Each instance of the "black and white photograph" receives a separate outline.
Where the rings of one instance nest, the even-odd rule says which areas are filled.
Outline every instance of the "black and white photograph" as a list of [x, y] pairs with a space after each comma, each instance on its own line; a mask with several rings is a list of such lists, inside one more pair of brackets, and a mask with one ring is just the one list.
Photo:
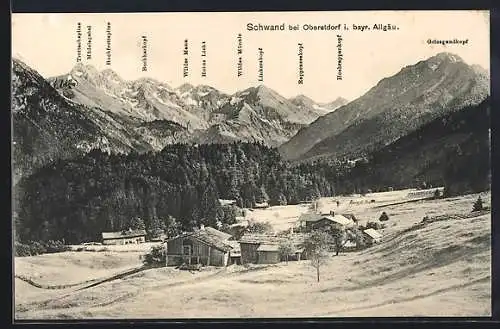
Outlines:
[[322, 318], [351, 317], [480, 317], [492, 315], [490, 115], [490, 11], [375, 11], [83, 13], [12, 13], [11, 149], [12, 183], [13, 308], [15, 320]]

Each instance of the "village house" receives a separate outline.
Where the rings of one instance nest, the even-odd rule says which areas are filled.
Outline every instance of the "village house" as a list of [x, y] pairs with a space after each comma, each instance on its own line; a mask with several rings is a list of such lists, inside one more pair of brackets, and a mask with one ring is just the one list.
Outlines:
[[306, 232], [310, 232], [313, 230], [317, 230], [328, 229], [335, 225], [340, 225], [344, 227], [351, 227], [355, 225], [355, 221], [344, 216], [339, 214], [335, 214], [332, 212], [329, 214], [316, 214], [312, 213], [306, 214], [301, 215], [299, 219], [299, 223], [301, 227], [305, 227]]
[[269, 206], [268, 202], [262, 202], [260, 203], [255, 203], [254, 209], [264, 209], [269, 207]]
[[232, 258], [231, 253], [233, 249], [232, 242], [230, 241], [231, 235], [217, 230], [212, 227], [203, 227], [193, 232], [187, 232], [170, 239], [165, 243], [166, 253], [166, 266], [177, 266], [183, 264], [200, 264], [206, 266], [227, 266]]
[[244, 234], [239, 241], [241, 253], [241, 264], [253, 263], [254, 264], [274, 264], [280, 262], [282, 259], [282, 255], [280, 255], [279, 248], [280, 244], [285, 241], [290, 241], [293, 247], [293, 251], [289, 256], [289, 260], [297, 260], [304, 259], [305, 254], [302, 245], [305, 239], [305, 235], [301, 234], [293, 234], [286, 236], [279, 236], [272, 234]]
[[105, 245], [120, 245], [133, 244], [144, 243], [146, 239], [146, 230], [134, 230], [128, 229], [130, 230], [126, 230], [117, 232], [102, 232], [102, 243]]
[[235, 206], [237, 204], [236, 200], [220, 199], [219, 200], [219, 204], [220, 202], [221, 206]]
[[371, 228], [363, 231], [364, 234], [367, 242], [369, 244], [379, 243], [381, 240], [382, 236], [379, 232], [372, 228]]

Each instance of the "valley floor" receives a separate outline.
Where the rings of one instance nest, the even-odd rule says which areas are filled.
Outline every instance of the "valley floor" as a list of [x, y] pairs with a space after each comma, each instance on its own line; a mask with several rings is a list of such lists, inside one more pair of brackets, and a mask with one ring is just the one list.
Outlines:
[[[338, 256], [331, 256], [321, 270], [321, 280], [317, 283], [315, 269], [306, 261], [283, 263], [274, 265], [230, 266], [226, 268], [207, 268], [195, 273], [168, 268], [150, 269], [91, 287], [85, 288], [92, 279], [103, 278], [141, 265], [140, 251], [69, 252], [31, 257], [15, 258], [15, 275], [47, 286], [40, 289], [19, 278], [15, 278], [15, 319], [152, 318], [200, 318], [295, 317], [380, 316], [487, 316], [491, 314], [491, 217], [488, 212], [467, 218], [450, 216], [422, 226], [414, 226], [424, 215], [463, 214], [470, 216], [473, 202], [479, 195], [469, 195], [464, 197], [412, 203], [379, 208], [369, 203], [358, 206], [356, 217], [371, 218], [386, 210], [390, 218], [381, 243], [364, 251], [343, 253]], [[335, 204], [332, 198], [321, 200], [323, 206]], [[71, 286], [61, 289], [47, 289], [54, 284]], [[482, 194], [483, 200], [489, 200], [489, 193]]]

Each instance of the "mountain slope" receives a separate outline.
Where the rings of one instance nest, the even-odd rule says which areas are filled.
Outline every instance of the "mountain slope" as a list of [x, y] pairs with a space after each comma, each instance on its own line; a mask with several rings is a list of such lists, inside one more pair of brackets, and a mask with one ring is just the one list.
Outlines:
[[[15, 181], [20, 176], [29, 174], [35, 169], [60, 158], [69, 158], [83, 153], [87, 148], [92, 147], [106, 148], [112, 143], [94, 122], [88, 116], [88, 109], [70, 102], [65, 99], [54, 89], [36, 72], [17, 59], [13, 59], [12, 88], [13, 153], [13, 164]], [[118, 142], [116, 148], [123, 148], [122, 144]]]
[[489, 187], [489, 160], [490, 156], [489, 139], [490, 117], [490, 106], [489, 98], [478, 105], [469, 106], [459, 111], [445, 114], [424, 125], [415, 131], [399, 139], [395, 142], [375, 152], [369, 156], [368, 162], [357, 164], [352, 170], [345, 180], [351, 185], [360, 188], [376, 190], [382, 190], [389, 186], [399, 188], [415, 186], [419, 182], [425, 182], [434, 186], [446, 186], [451, 194], [481, 191]]
[[184, 108], [184, 104], [177, 92], [168, 85], [149, 78], [143, 78], [133, 81], [125, 81], [113, 71], [109, 69], [100, 72], [90, 65], [77, 64], [69, 74], [48, 79], [52, 85], [60, 90], [62, 94], [77, 103], [93, 107], [98, 107], [119, 114], [139, 118], [145, 121], [164, 120], [174, 121], [183, 126], [193, 128], [207, 128], [206, 122]]
[[[44, 166], [59, 159], [69, 159], [86, 153], [93, 149], [99, 149], [108, 153], [127, 153], [131, 151], [142, 152], [162, 149], [168, 143], [174, 142], [186, 138], [185, 128], [173, 123], [165, 123], [161, 129], [155, 128], [149, 128], [145, 132], [143, 121], [130, 117], [103, 110], [97, 107], [92, 107], [75, 103], [61, 94], [47, 81], [34, 70], [30, 68], [19, 60], [13, 59], [12, 89], [13, 141], [13, 164], [15, 181], [21, 176], [31, 174], [34, 169]], [[74, 83], [71, 79], [57, 81], [58, 87], [62, 88], [66, 85]]]
[[293, 136], [302, 127], [316, 119], [319, 115], [316, 110], [307, 108], [300, 108], [268, 87], [261, 85], [257, 87], [252, 87], [234, 94], [219, 107], [211, 112], [211, 128], [201, 131], [193, 139], [199, 143], [224, 143], [239, 140], [239, 141], [262, 142], [267, 145], [275, 147], [283, 143]]
[[325, 156], [334, 157], [348, 156], [352, 158], [363, 155], [389, 144], [398, 138], [443, 114], [468, 105], [478, 104], [489, 95], [489, 77], [479, 70], [464, 63], [458, 56], [447, 53], [441, 53], [426, 60], [404, 68], [394, 76], [383, 79], [374, 87], [361, 97], [318, 119], [306, 128], [299, 131], [296, 136], [280, 147], [280, 151], [285, 158], [294, 160], [312, 159]]
[[328, 103], [318, 104], [322, 107], [326, 109], [330, 112], [331, 112], [342, 106], [346, 105], [349, 101], [347, 99], [340, 97], [338, 97], [338, 98], [331, 102]]
[[135, 81], [126, 81], [110, 70], [98, 71], [91, 66], [79, 64], [69, 74], [49, 79], [52, 85], [59, 90], [61, 94], [77, 103], [93, 107], [98, 107], [123, 117], [132, 117], [146, 122], [158, 120], [171, 121], [187, 129], [192, 137], [185, 140], [197, 143], [223, 143], [235, 141], [259, 141], [270, 146], [277, 146], [285, 142], [294, 135], [300, 128], [328, 112], [317, 105], [298, 106], [267, 87], [261, 86], [250, 88], [232, 95], [225, 94], [212, 87], [205, 85], [194, 86], [186, 83], [175, 89], [165, 84], [152, 79], [143, 78]]
[[302, 110], [306, 111], [310, 111], [317, 114], [319, 116], [318, 117], [326, 114], [331, 111], [327, 108], [316, 103], [310, 98], [304, 95], [299, 95], [289, 100], [291, 101], [290, 102], [298, 107]]

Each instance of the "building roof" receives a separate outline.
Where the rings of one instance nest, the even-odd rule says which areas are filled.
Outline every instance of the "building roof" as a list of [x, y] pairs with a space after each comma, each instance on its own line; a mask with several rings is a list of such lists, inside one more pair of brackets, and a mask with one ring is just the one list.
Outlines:
[[104, 240], [109, 239], [114, 239], [131, 238], [135, 237], [146, 236], [146, 231], [144, 230], [125, 230], [127, 231], [109, 232], [102, 232], [102, 237]]
[[191, 237], [200, 241], [205, 244], [220, 250], [226, 252], [234, 248], [230, 245], [230, 242], [224, 237], [229, 234], [219, 231], [210, 227], [205, 227], [205, 228], [197, 230], [193, 232], [187, 232], [177, 236], [168, 240], [169, 241], [175, 240], [181, 238]]
[[239, 241], [241, 243], [256, 244], [260, 244], [259, 248], [263, 245], [272, 245], [277, 248], [282, 243], [286, 241], [290, 241], [294, 248], [294, 252], [300, 252], [303, 244], [307, 235], [302, 233], [295, 233], [284, 236], [280, 236], [269, 234], [246, 234], [241, 237]]
[[344, 214], [340, 214], [343, 216], [354, 221], [356, 221], [357, 220], [355, 216], [353, 215], [355, 214], [349, 213], [342, 213]]
[[333, 216], [329, 215], [322, 215], [320, 219], [327, 219], [336, 223], [343, 225], [349, 225], [353, 224], [353, 223], [352, 219], [349, 219], [342, 215], [339, 215], [337, 214]]
[[222, 207], [223, 206], [232, 205], [236, 204], [236, 200], [223, 199], [219, 199], [219, 201]]
[[372, 228], [362, 231], [365, 233], [369, 236], [374, 239], [378, 239], [382, 238], [382, 236], [379, 232]]
[[266, 252], [277, 252], [279, 247], [278, 245], [270, 244], [260, 244], [258, 248], [257, 247], [257, 251]]
[[210, 234], [216, 236], [222, 240], [228, 240], [230, 237], [231, 239], [231, 234], [230, 234], [223, 232], [211, 227], [205, 227], [204, 229]]
[[304, 213], [299, 217], [299, 221], [304, 222], [314, 222], [322, 218], [323, 216], [319, 214], [315, 213]]

